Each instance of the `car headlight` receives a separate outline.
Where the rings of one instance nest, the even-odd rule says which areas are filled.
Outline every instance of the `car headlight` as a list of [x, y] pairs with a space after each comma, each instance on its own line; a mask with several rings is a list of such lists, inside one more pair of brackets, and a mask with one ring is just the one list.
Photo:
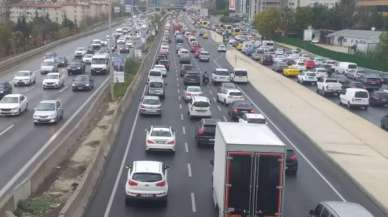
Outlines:
[[88, 83], [84, 85], [89, 86], [91, 85]]
[[73, 87], [77, 85], [75, 84], [74, 82], [72, 85]]

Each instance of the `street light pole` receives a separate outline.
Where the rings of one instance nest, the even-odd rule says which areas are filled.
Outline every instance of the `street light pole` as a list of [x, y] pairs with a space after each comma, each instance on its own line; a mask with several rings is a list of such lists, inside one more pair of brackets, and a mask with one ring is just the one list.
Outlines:
[[114, 97], [114, 77], [112, 73], [113, 73], [112, 66], [112, 28], [111, 30], [112, 26], [112, 0], [109, 0], [108, 20], [108, 30], [109, 34], [108, 41], [109, 62], [109, 71], [111, 79], [111, 91], [110, 89], [111, 95], [112, 100]]

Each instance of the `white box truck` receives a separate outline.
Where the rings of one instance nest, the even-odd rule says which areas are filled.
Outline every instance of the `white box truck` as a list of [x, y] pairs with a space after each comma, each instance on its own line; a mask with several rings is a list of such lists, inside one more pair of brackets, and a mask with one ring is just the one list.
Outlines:
[[279, 217], [283, 216], [283, 203], [285, 179], [285, 160], [286, 146], [271, 130], [267, 125], [257, 124], [251, 124], [228, 122], [218, 122], [216, 128], [212, 182], [213, 198], [214, 204], [218, 212], [218, 217]]

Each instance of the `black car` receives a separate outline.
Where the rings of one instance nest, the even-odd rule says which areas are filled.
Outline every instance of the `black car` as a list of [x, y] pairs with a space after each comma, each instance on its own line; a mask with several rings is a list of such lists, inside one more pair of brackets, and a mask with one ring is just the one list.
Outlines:
[[387, 130], [388, 132], [388, 114], [386, 114], [386, 115], [382, 117], [381, 122], [381, 128]]
[[377, 90], [381, 88], [382, 86], [382, 80], [380, 76], [375, 74], [361, 74], [357, 81], [359, 81], [365, 85], [367, 90]]
[[185, 75], [186, 71], [191, 71], [193, 69], [193, 65], [191, 64], [182, 64], [181, 67], [180, 72], [180, 76], [183, 77]]
[[295, 176], [297, 174], [298, 164], [297, 156], [293, 148], [287, 147], [286, 160], [286, 175], [290, 175]]
[[272, 55], [263, 55], [263, 56], [260, 62], [262, 63], [260, 64], [267, 65], [272, 65], [273, 63], [273, 59]]
[[199, 72], [193, 71], [189, 71], [191, 72], [186, 72], [184, 76], [183, 77], [183, 81], [184, 85], [200, 85], [201, 83], [201, 74]]
[[199, 128], [197, 128], [195, 136], [196, 141], [198, 146], [207, 145], [214, 145], [215, 135], [216, 128], [216, 124], [218, 120], [214, 119], [209, 119], [203, 118], [205, 119], [201, 119], [201, 124]]
[[288, 64], [286, 62], [280, 61], [278, 62], [274, 62], [272, 66], [272, 70], [276, 72], [281, 73], [283, 72], [283, 69], [288, 67]]
[[5, 95], [13, 93], [12, 92], [12, 85], [7, 81], [0, 81], [0, 99], [2, 99]]
[[78, 75], [73, 79], [72, 86], [72, 90], [75, 91], [87, 90], [89, 91], [93, 89], [94, 87], [94, 82], [90, 75]]
[[386, 91], [375, 91], [370, 94], [369, 102], [371, 106], [388, 106], [388, 92]]
[[66, 67], [68, 65], [68, 61], [66, 57], [64, 57], [60, 56], [62, 57], [57, 57], [57, 59], [56, 59], [58, 67]]
[[160, 59], [162, 60], [158, 60], [157, 63], [158, 64], [160, 65], [164, 65], [166, 68], [168, 72], [169, 70], [169, 60], [167, 59]]
[[85, 65], [81, 60], [77, 59], [73, 59], [70, 63], [68, 67], [67, 66], [68, 75], [78, 74], [82, 74], [85, 73]]
[[249, 101], [245, 100], [241, 100], [243, 101], [236, 101], [232, 103], [228, 112], [229, 115], [233, 121], [235, 121], [245, 113], [254, 113], [255, 111], [254, 107], [252, 105]]
[[95, 52], [93, 48], [94, 47], [90, 45], [87, 47], [87, 51], [86, 54], [94, 54]]

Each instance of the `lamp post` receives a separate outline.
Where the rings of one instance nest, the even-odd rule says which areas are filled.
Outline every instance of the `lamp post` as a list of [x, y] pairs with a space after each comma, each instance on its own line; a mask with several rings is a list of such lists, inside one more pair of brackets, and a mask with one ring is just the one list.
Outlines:
[[108, 15], [108, 30], [109, 34], [108, 41], [109, 62], [109, 71], [111, 79], [111, 90], [110, 90], [112, 100], [114, 97], [114, 79], [112, 67], [112, 29], [111, 31], [112, 25], [112, 0], [109, 0], [108, 2], [109, 6]]

